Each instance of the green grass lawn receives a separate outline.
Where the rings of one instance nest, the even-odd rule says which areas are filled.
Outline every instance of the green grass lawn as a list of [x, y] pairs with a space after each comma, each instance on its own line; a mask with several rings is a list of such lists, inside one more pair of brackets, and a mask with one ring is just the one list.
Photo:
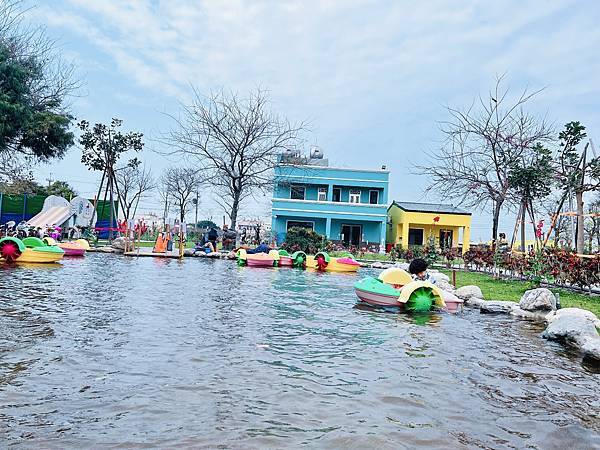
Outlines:
[[[391, 261], [389, 255], [390, 254], [382, 254], [376, 253], [367, 252], [360, 254], [352, 254], [357, 259], [364, 260], [387, 261]], [[342, 257], [350, 253], [346, 251], [334, 251], [327, 253], [333, 257]]]
[[[502, 280], [496, 279], [491, 276], [486, 274], [460, 271], [456, 270], [456, 283], [457, 287], [468, 285], [476, 285], [480, 287], [486, 300], [505, 300], [518, 302], [525, 291], [534, 287], [530, 282]], [[552, 292], [560, 294], [561, 307], [575, 307], [590, 310], [600, 317], [600, 296], [594, 296], [586, 295], [559, 288], [549, 288]], [[445, 270], [441, 271], [452, 277], [451, 271]]]

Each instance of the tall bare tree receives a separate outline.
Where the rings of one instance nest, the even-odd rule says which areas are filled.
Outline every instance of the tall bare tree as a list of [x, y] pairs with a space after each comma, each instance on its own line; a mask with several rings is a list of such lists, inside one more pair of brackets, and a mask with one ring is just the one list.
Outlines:
[[524, 111], [524, 107], [539, 91], [530, 92], [526, 90], [515, 98], [510, 98], [508, 89], [502, 88], [502, 77], [498, 77], [494, 88], [485, 98], [481, 97], [466, 110], [447, 107], [451, 119], [442, 123], [441, 128], [445, 138], [439, 151], [428, 154], [432, 164], [417, 166], [418, 172], [429, 177], [430, 181], [427, 191], [440, 197], [454, 199], [466, 206], [482, 209], [491, 208], [493, 220], [491, 234], [493, 239], [497, 239], [499, 218], [503, 207], [512, 197], [509, 180], [509, 172], [515, 161], [527, 160], [527, 154], [536, 144], [551, 141], [552, 129], [546, 122]]
[[269, 99], [266, 91], [257, 89], [244, 98], [236, 94], [220, 92], [205, 97], [196, 92], [191, 105], [182, 107], [182, 114], [178, 117], [173, 117], [176, 122], [176, 127], [166, 138], [169, 144], [179, 152], [194, 160], [203, 172], [212, 174], [211, 183], [216, 189], [218, 196], [217, 200], [225, 210], [231, 221], [231, 227], [235, 228], [239, 210], [245, 199], [257, 192], [269, 188], [273, 184], [272, 170], [277, 163], [277, 155], [287, 149], [293, 149], [298, 145], [300, 132], [304, 129], [304, 124], [292, 124], [287, 120], [274, 115], [269, 109]]
[[195, 196], [196, 192], [206, 181], [205, 175], [200, 171], [190, 168], [174, 167], [166, 169], [162, 177], [161, 182], [162, 186], [160, 191], [164, 192], [173, 203], [173, 208], [179, 215], [180, 222], [184, 222], [186, 214], [189, 210], [192, 204], [192, 200]]
[[129, 165], [115, 171], [116, 182], [118, 189], [118, 198], [125, 221], [135, 216], [139, 202], [143, 198], [156, 188], [156, 183], [152, 175], [151, 170], [138, 165], [130, 166]]

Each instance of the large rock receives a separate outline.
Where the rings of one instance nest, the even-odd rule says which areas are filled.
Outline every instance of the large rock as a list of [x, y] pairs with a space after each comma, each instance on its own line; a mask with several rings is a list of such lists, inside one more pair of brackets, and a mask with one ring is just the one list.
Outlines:
[[449, 283], [450, 279], [449, 276], [436, 270], [430, 270], [429, 273], [432, 279], [433, 278], [436, 282], [436, 284], [443, 281], [444, 282]]
[[469, 306], [470, 307], [480, 308], [486, 301], [480, 298], [476, 297], [472, 297], [470, 298], [465, 300], [465, 305]]
[[484, 301], [480, 307], [480, 312], [483, 314], [505, 314], [511, 312], [512, 308], [516, 306], [514, 302], [506, 301]]
[[523, 310], [528, 311], [549, 311], [556, 310], [556, 298], [552, 292], [545, 288], [536, 288], [538, 289], [529, 290], [524, 293], [519, 303], [519, 307]]
[[455, 287], [448, 282], [447, 281], [439, 280], [434, 284], [443, 291], [452, 292], [456, 291], [455, 290]]
[[454, 292], [456, 296], [465, 300], [472, 299], [470, 298], [474, 297], [481, 299], [485, 298], [481, 290], [478, 286], [473, 285], [464, 286], [459, 288]]
[[591, 358], [599, 362], [600, 362], [600, 338], [594, 339], [594, 338], [589, 339], [582, 345], [581, 350], [586, 357]]
[[94, 251], [105, 253], [118, 253], [121, 251], [109, 246], [102, 246], [104, 247], [99, 247]]
[[594, 314], [590, 312], [576, 308], [567, 308], [560, 314], [553, 314], [549, 319], [550, 323], [542, 335], [544, 338], [558, 341], [579, 349], [585, 357], [600, 363], [600, 335], [598, 329], [598, 320]]
[[398, 262], [396, 263], [395, 263], [394, 267], [400, 268], [404, 270], [408, 271], [409, 267], [409, 263], [403, 262]]
[[112, 241], [111, 246], [112, 248], [120, 251], [124, 251], [127, 244], [130, 249], [131, 249], [132, 245], [131, 241], [124, 237], [118, 237]]
[[510, 313], [512, 315], [518, 318], [530, 320], [540, 322], [548, 322], [550, 316], [551, 316], [555, 313], [552, 311], [543, 310], [533, 311], [523, 310], [515, 303]]
[[550, 323], [541, 336], [547, 339], [559, 341], [580, 349], [586, 345], [593, 346], [595, 340], [600, 341], [600, 337], [593, 321], [586, 317], [570, 314], [572, 315], [564, 315], [557, 318]]
[[567, 316], [574, 316], [587, 319], [592, 321], [596, 327], [596, 328], [600, 329], [600, 320], [595, 314], [590, 311], [577, 308], [563, 308], [548, 314], [547, 320], [550, 323], [562, 317]]
[[374, 268], [387, 269], [385, 268], [393, 267], [391, 264], [382, 262], [375, 262], [371, 264], [371, 267]]

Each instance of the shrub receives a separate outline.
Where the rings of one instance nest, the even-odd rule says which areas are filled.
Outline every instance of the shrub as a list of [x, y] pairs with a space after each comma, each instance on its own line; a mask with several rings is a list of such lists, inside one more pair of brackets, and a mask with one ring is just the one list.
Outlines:
[[319, 234], [312, 230], [305, 228], [295, 227], [289, 229], [286, 234], [286, 238], [281, 247], [291, 253], [298, 251], [302, 251], [308, 254], [314, 254], [320, 251], [331, 249], [331, 242], [327, 240], [325, 236]]
[[442, 250], [441, 254], [445, 261], [447, 267], [451, 267], [451, 266], [453, 262], [458, 256], [458, 250], [453, 248], [446, 248]]
[[398, 245], [393, 246], [390, 251], [390, 258], [392, 261], [396, 261], [405, 258], [406, 252], [403, 248], [401, 244], [396, 244]]

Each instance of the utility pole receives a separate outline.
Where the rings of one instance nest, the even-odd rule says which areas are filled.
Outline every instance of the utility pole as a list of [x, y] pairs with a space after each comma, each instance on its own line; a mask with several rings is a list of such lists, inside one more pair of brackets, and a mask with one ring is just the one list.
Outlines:
[[195, 214], [194, 231], [198, 232], [197, 231], [198, 223], [198, 208], [199, 198], [199, 194], [198, 190], [196, 190], [195, 207]]

